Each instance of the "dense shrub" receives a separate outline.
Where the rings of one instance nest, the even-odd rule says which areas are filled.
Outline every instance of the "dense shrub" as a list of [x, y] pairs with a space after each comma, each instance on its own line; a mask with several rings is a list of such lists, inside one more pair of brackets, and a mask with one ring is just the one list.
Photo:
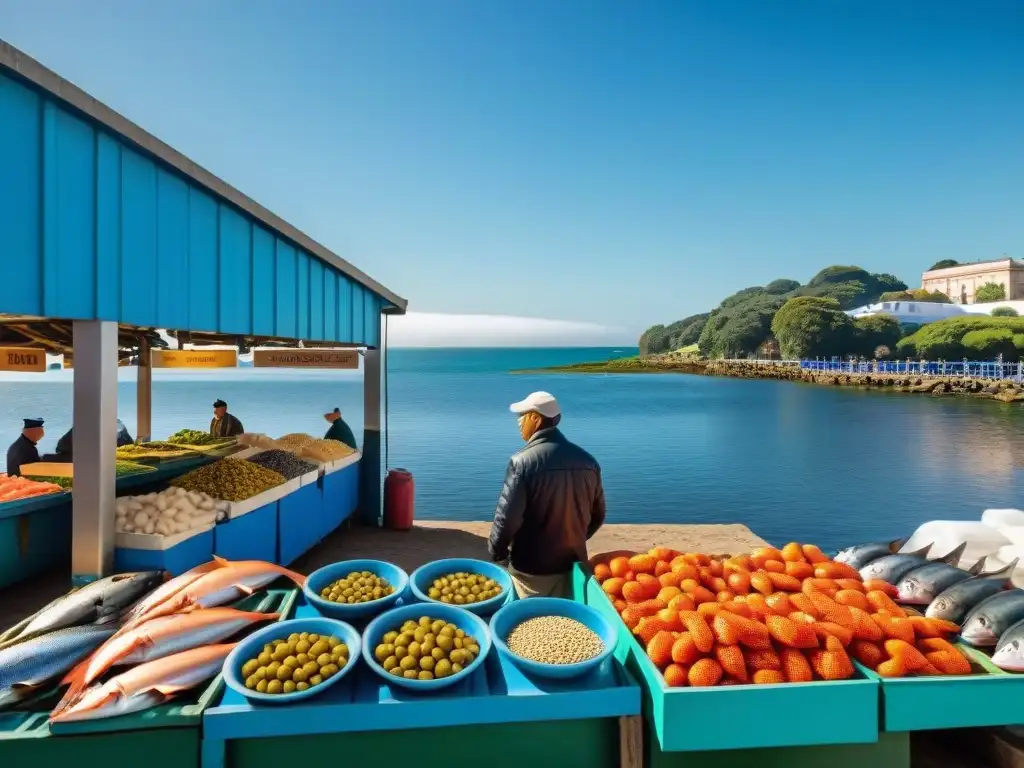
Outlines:
[[1017, 360], [1018, 353], [1013, 340], [1015, 335], [1009, 328], [985, 328], [977, 330], [970, 331], [963, 336], [962, 343], [969, 358], [981, 360], [992, 360], [1002, 355], [1005, 361], [1013, 361]]
[[955, 260], [951, 259], [944, 259], [937, 262], [930, 267], [929, 271], [948, 268], [958, 266], [959, 262]]
[[852, 320], [842, 311], [838, 300], [828, 297], [801, 296], [790, 299], [776, 314], [771, 325], [772, 331], [778, 341], [782, 356], [789, 359], [819, 357], [828, 357], [847, 354], [852, 347], [854, 335]]
[[651, 327], [640, 337], [639, 346], [641, 355], [661, 353], [673, 351], [696, 343], [710, 314], [703, 313], [685, 318], [668, 326], [658, 325]]
[[1000, 284], [990, 282], [983, 285], [976, 290], [974, 299], [976, 303], [985, 303], [1006, 300], [1006, 292], [1004, 286]]
[[990, 314], [994, 317], [1016, 317], [1020, 315], [1013, 307], [1003, 306], [1001, 307], [994, 308]]
[[[985, 315], [973, 315], [946, 319], [925, 325], [917, 331], [901, 340], [897, 346], [897, 357], [915, 357], [925, 359], [939, 359], [956, 360], [965, 358], [976, 360], [990, 359], [1002, 349], [1004, 356], [1018, 354], [1008, 352], [1007, 341], [1017, 350], [1024, 348], [1018, 341], [1017, 336], [1024, 336], [1024, 317], [993, 317]], [[1002, 334], [985, 334], [968, 336], [973, 332], [990, 330], [1006, 331]]]
[[888, 350], [894, 349], [903, 335], [903, 331], [899, 322], [894, 316], [883, 313], [858, 318], [853, 321], [853, 333], [854, 345], [847, 352], [869, 357], [873, 356], [878, 357], [875, 351], [882, 346]]
[[885, 292], [879, 297], [879, 301], [885, 302], [898, 301], [910, 301], [940, 303], [952, 303], [951, 299], [944, 293], [937, 291], [930, 292], [923, 289], [912, 289], [914, 290], [895, 291]]

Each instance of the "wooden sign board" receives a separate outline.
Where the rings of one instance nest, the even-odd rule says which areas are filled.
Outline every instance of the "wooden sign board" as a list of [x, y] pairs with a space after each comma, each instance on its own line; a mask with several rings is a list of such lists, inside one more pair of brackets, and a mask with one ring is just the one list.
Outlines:
[[347, 369], [359, 369], [359, 355], [356, 350], [320, 349], [254, 349], [253, 354], [253, 367], [294, 368]]
[[205, 369], [220, 368], [232, 368], [237, 366], [237, 350], [232, 349], [228, 350], [215, 349], [207, 350], [154, 350], [151, 354], [151, 364], [153, 368], [201, 368]]
[[47, 368], [46, 353], [43, 348], [32, 348], [0, 347], [0, 370], [18, 372], [45, 372]]

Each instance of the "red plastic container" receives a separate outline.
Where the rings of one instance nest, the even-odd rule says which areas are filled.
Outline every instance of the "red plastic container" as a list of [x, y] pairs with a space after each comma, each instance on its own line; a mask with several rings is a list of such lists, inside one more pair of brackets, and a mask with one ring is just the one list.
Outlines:
[[384, 483], [384, 528], [396, 530], [409, 530], [413, 527], [414, 513], [414, 481], [412, 475], [406, 469], [391, 469], [387, 474]]

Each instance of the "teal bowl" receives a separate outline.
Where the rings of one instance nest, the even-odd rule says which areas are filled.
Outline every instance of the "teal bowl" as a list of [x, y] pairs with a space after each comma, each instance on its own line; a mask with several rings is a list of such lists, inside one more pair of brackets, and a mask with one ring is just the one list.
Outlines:
[[[303, 593], [308, 603], [322, 615], [347, 621], [367, 619], [391, 608], [402, 596], [406, 591], [409, 583], [409, 577], [403, 569], [389, 562], [369, 559], [362, 559], [337, 562], [320, 568], [309, 575], [303, 588]], [[353, 604], [335, 603], [322, 598], [319, 593], [323, 588], [346, 576], [353, 571], [367, 571], [387, 581], [394, 589], [392, 594], [376, 600]]]
[[[480, 560], [464, 558], [451, 558], [435, 561], [424, 565], [412, 573], [409, 581], [412, 594], [417, 601], [441, 605], [449, 605], [466, 610], [478, 615], [485, 616], [492, 614], [502, 606], [508, 598], [509, 593], [513, 588], [512, 578], [505, 569], [493, 563]], [[428, 596], [428, 592], [435, 579], [456, 572], [465, 572], [480, 575], [493, 580], [501, 587], [501, 593], [485, 601], [468, 604], [459, 604], [443, 603]]]

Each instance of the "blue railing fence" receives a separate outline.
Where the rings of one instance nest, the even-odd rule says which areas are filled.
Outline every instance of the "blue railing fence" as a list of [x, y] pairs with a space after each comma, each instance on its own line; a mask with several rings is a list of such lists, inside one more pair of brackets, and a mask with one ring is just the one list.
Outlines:
[[1024, 363], [993, 361], [918, 361], [909, 360], [860, 361], [833, 359], [774, 360], [740, 359], [725, 361], [739, 363], [768, 366], [797, 367], [805, 370], [853, 374], [881, 373], [972, 378], [1024, 380]]

